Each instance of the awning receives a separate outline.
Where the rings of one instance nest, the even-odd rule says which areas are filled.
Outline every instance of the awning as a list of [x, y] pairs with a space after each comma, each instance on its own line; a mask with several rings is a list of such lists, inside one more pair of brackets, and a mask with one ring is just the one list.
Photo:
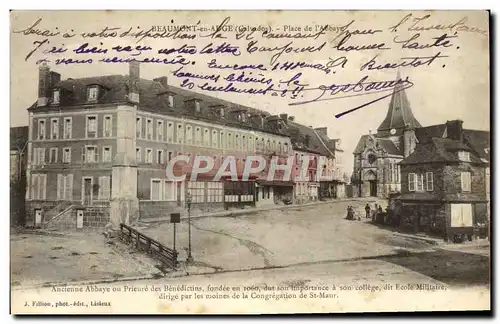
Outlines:
[[257, 180], [257, 183], [261, 186], [275, 186], [288, 187], [292, 187], [295, 185], [290, 181], [271, 181], [261, 180]]

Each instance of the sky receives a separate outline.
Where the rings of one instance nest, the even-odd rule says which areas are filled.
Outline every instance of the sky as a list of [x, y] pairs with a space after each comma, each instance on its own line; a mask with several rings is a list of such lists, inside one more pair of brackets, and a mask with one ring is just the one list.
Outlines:
[[[489, 130], [490, 121], [489, 58], [489, 36], [471, 30], [474, 28], [488, 30], [488, 17], [486, 12], [445, 11], [419, 12], [364, 12], [360, 11], [328, 12], [315, 11], [303, 12], [277, 11], [272, 12], [166, 11], [120, 12], [116, 11], [82, 12], [45, 11], [41, 12], [11, 12], [11, 79], [10, 116], [11, 126], [28, 125], [27, 109], [37, 98], [38, 68], [35, 61], [44, 58], [57, 58], [37, 51], [26, 62], [25, 57], [33, 48], [33, 42], [45, 37], [13, 32], [26, 29], [38, 19], [42, 19], [37, 28], [77, 33], [75, 37], [64, 39], [59, 36], [49, 38], [52, 45], [72, 49], [85, 42], [98, 47], [101, 41], [104, 47], [134, 45], [136, 40], [111, 38], [101, 39], [82, 39], [80, 32], [99, 31], [104, 27], [127, 29], [132, 26], [147, 29], [156, 25], [187, 24], [217, 25], [226, 17], [230, 17], [230, 24], [271, 26], [282, 30], [300, 27], [304, 32], [306, 26], [326, 25], [341, 27], [353, 21], [348, 30], [382, 30], [372, 35], [354, 35], [348, 44], [379, 44], [384, 42], [391, 50], [365, 50], [344, 52], [333, 48], [338, 31], [333, 31], [315, 40], [308, 39], [294, 40], [293, 46], [317, 46], [327, 40], [326, 49], [312, 53], [283, 53], [278, 61], [304, 61], [325, 64], [330, 60], [343, 56], [347, 58], [346, 66], [328, 74], [312, 69], [304, 69], [291, 72], [266, 72], [266, 76], [274, 80], [287, 79], [299, 72], [303, 73], [301, 81], [313, 85], [346, 84], [356, 82], [366, 75], [373, 81], [395, 80], [398, 69], [387, 69], [379, 71], [360, 71], [360, 66], [376, 56], [377, 62], [397, 62], [400, 57], [434, 55], [440, 52], [448, 57], [435, 62], [429, 66], [399, 68], [402, 78], [408, 77], [414, 85], [406, 91], [414, 115], [424, 127], [456, 119], [464, 120], [464, 128]], [[217, 93], [217, 97], [233, 102], [279, 114], [284, 113], [294, 116], [296, 121], [307, 126], [327, 127], [330, 138], [340, 138], [345, 152], [345, 169], [349, 174], [352, 167], [352, 153], [361, 135], [375, 132], [387, 113], [390, 96], [354, 112], [335, 119], [336, 114], [381, 97], [375, 94], [290, 106], [291, 98], [223, 93]], [[212, 74], [206, 63], [213, 58], [224, 64], [269, 64], [271, 55], [267, 52], [245, 53], [247, 41], [233, 39], [232, 33], [226, 41], [241, 48], [241, 55], [197, 55], [192, 58], [197, 64], [186, 68], [193, 73]], [[51, 69], [62, 74], [62, 79], [114, 74], [128, 74], [128, 66], [124, 64], [56, 65], [50, 62]], [[444, 48], [431, 48], [416, 50], [403, 49], [393, 41], [409, 39], [418, 33], [421, 44], [432, 43], [433, 39], [445, 33], [452, 37], [452, 46]], [[404, 24], [394, 33], [389, 29], [411, 13], [411, 19], [432, 15], [418, 26], [448, 26], [466, 17], [461, 29], [407, 31], [411, 23]], [[141, 78], [150, 79], [167, 75], [170, 85], [179, 86], [182, 80], [172, 75], [173, 66], [159, 64], [141, 64]], [[188, 43], [200, 48], [211, 42], [217, 44], [223, 41], [197, 38], [193, 41], [165, 39], [149, 39], [138, 43], [155, 48], [173, 48]], [[283, 46], [291, 40], [283, 39], [260, 39], [258, 44], [266, 47]]]

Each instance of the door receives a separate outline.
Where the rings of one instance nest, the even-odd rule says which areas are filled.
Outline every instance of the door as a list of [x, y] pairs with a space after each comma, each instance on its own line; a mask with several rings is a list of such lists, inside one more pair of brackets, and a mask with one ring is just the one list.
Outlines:
[[84, 178], [84, 186], [83, 190], [84, 196], [83, 201], [83, 205], [91, 205], [92, 203], [92, 179], [90, 178]]
[[83, 228], [83, 219], [84, 211], [82, 210], [77, 210], [77, 217], [76, 221], [77, 221], [76, 225], [77, 229], [79, 229]]
[[41, 226], [42, 222], [42, 210], [40, 209], [35, 209], [35, 227], [37, 227]]
[[370, 181], [370, 196], [377, 196], [377, 182], [375, 181]]

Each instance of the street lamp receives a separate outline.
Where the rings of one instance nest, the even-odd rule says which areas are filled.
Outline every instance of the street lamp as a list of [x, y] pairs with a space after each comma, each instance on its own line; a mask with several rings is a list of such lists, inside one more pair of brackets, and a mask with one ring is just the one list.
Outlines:
[[191, 216], [190, 211], [191, 207], [192, 199], [190, 192], [188, 192], [186, 196], [186, 200], [188, 209], [188, 256], [186, 261], [187, 263], [191, 263], [193, 262], [193, 258], [191, 252]]

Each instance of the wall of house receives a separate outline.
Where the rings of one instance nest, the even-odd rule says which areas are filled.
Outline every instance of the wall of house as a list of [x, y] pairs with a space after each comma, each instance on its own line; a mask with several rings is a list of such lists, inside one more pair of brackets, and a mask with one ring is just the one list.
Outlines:
[[[485, 168], [481, 167], [473, 166], [468, 163], [461, 163], [457, 165], [449, 165], [444, 167], [444, 175], [445, 179], [444, 190], [448, 195], [452, 195], [456, 200], [467, 201], [486, 200], [485, 173]], [[463, 192], [461, 182], [461, 172], [471, 172], [471, 192]]]
[[[438, 200], [442, 199], [445, 192], [445, 186], [446, 176], [444, 172], [444, 166], [441, 164], [414, 164], [410, 165], [401, 165], [401, 194], [412, 194], [415, 199], [426, 199], [431, 200], [433, 199]], [[424, 191], [419, 192], [415, 190], [416, 191], [409, 191], [409, 173], [424, 174]], [[426, 172], [433, 172], [433, 191], [427, 191], [426, 184]]]

